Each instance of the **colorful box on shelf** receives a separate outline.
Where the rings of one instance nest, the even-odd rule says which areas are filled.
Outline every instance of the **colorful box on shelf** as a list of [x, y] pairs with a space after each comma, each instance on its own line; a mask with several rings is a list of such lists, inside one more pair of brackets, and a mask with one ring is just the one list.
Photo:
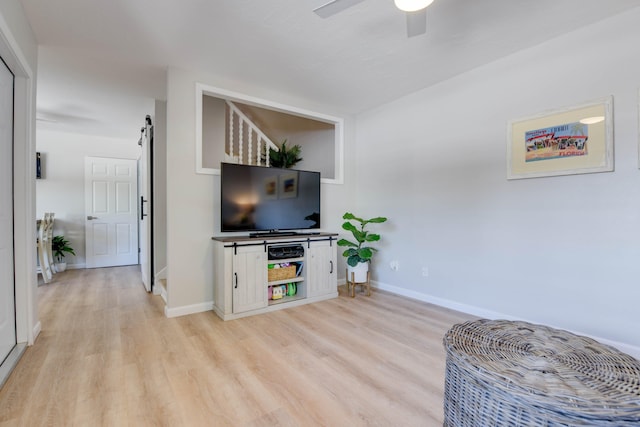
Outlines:
[[297, 283], [288, 283], [288, 284], [268, 286], [268, 300], [276, 300], [284, 298], [285, 296], [289, 296], [289, 297], [297, 295]]

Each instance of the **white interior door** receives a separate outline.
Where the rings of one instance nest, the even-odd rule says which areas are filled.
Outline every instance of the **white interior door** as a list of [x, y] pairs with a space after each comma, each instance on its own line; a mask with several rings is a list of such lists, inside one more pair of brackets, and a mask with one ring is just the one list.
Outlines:
[[137, 193], [137, 160], [90, 157], [85, 157], [85, 199], [86, 267], [90, 268], [138, 264]]
[[13, 245], [14, 241], [13, 224], [13, 107], [14, 76], [0, 57], [0, 366], [17, 343], [16, 330], [15, 286], [14, 275], [14, 252]]

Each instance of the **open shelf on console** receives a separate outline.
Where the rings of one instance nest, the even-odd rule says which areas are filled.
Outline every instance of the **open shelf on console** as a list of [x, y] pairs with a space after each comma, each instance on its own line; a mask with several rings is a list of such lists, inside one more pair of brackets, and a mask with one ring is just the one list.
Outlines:
[[[284, 282], [286, 283], [278, 284], [270, 283], [268, 286], [268, 304], [270, 305], [293, 300], [306, 298], [307, 294], [306, 284], [301, 276], [298, 280], [289, 280]], [[274, 297], [277, 293], [280, 297]]]
[[292, 278], [268, 282], [269, 287], [270, 286], [275, 285], [280, 285], [289, 283], [300, 282], [304, 281], [304, 277], [299, 276]]
[[307, 296], [299, 295], [296, 295], [292, 296], [287, 296], [280, 299], [274, 300], [269, 300], [268, 305], [275, 305], [283, 303], [291, 302], [296, 300], [305, 299], [306, 297]]

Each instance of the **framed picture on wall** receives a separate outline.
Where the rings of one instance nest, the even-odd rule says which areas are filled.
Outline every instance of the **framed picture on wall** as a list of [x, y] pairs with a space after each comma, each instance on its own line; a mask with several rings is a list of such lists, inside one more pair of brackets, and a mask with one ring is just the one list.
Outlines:
[[614, 171], [613, 150], [613, 97], [609, 97], [575, 106], [546, 112], [534, 116], [513, 120], [508, 123], [507, 154], [507, 179], [516, 179]]

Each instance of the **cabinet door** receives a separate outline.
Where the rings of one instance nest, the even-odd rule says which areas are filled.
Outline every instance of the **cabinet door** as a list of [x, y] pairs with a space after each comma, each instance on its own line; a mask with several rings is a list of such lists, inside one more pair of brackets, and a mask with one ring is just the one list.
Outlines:
[[238, 313], [256, 309], [262, 308], [267, 306], [267, 275], [266, 254], [263, 246], [253, 246], [251, 247], [238, 247], [236, 253], [233, 258], [233, 274], [232, 278], [233, 294], [233, 312]]
[[337, 275], [336, 271], [337, 263], [337, 251], [335, 242], [321, 241], [323, 242], [312, 242], [310, 247], [307, 251], [308, 257], [307, 268], [308, 296], [312, 297], [329, 294], [337, 292]]

